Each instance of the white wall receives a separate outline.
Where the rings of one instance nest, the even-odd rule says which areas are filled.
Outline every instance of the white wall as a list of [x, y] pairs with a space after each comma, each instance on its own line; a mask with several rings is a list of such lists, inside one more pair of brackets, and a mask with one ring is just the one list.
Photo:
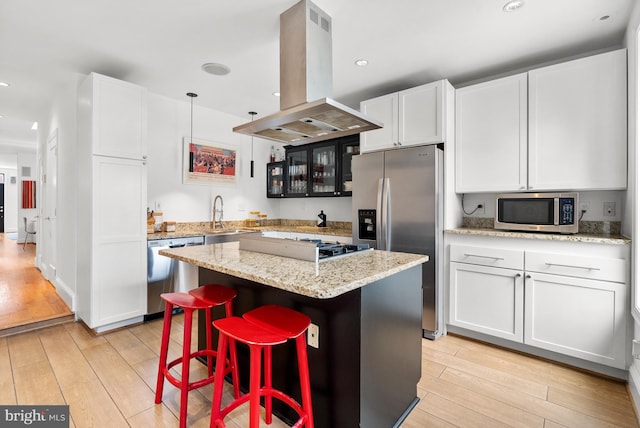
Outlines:
[[272, 143], [258, 138], [254, 138], [254, 178], [250, 178], [251, 137], [232, 132], [232, 127], [247, 122], [249, 118], [240, 118], [198, 106], [196, 97], [194, 101], [193, 139], [237, 150], [238, 161], [235, 184], [218, 183], [212, 184], [182, 184], [183, 154], [183, 137], [190, 137], [190, 100], [175, 100], [150, 93], [148, 116], [149, 125], [148, 174], [148, 206], [151, 210], [162, 211], [165, 221], [189, 222], [210, 221], [213, 200], [216, 195], [222, 195], [224, 202], [224, 220], [239, 220], [251, 217], [248, 211], [259, 211], [267, 214], [269, 218], [280, 218], [280, 200], [266, 198], [266, 168]]
[[[632, 312], [638, 288], [638, 254], [639, 248], [635, 233], [638, 229], [639, 225], [636, 219], [638, 215], [637, 184], [637, 166], [636, 161], [637, 157], [638, 127], [639, 123], [638, 118], [639, 113], [638, 108], [638, 87], [640, 71], [638, 67], [638, 32], [640, 28], [640, 3], [636, 3], [634, 10], [630, 18], [625, 38], [625, 44], [628, 50], [628, 139], [629, 143], [628, 148], [629, 169], [628, 190], [626, 196], [626, 205], [623, 215], [623, 232], [628, 236], [634, 238], [632, 244], [631, 295], [632, 305]], [[640, 361], [633, 358], [629, 370], [629, 388], [637, 409], [640, 408]], [[635, 339], [640, 339], [640, 321], [634, 312], [632, 335]]]
[[[39, 171], [40, 176], [46, 172], [47, 143], [54, 132], [58, 132], [57, 199], [57, 239], [56, 246], [51, 250], [56, 252], [55, 260], [56, 270], [49, 279], [56, 287], [60, 295], [71, 308], [75, 310], [72, 300], [76, 289], [76, 191], [76, 182], [83, 177], [77, 177], [76, 168], [76, 107], [77, 89], [80, 82], [85, 76], [77, 75], [75, 80], [60, 86], [58, 93], [54, 95], [48, 109], [48, 114], [39, 121], [39, 136], [38, 159], [41, 165]], [[36, 260], [43, 273], [43, 254], [46, 260], [46, 244], [41, 235], [38, 239], [39, 244], [36, 250]], [[39, 195], [38, 213], [42, 216], [44, 206], [47, 202], [40, 185]], [[38, 231], [42, 236], [42, 224], [44, 220], [41, 219]]]
[[[626, 200], [627, 191], [587, 191], [579, 193], [579, 200], [580, 204], [587, 203], [589, 208], [582, 219], [584, 221], [622, 221], [625, 216], [625, 208], [629, 205]], [[480, 210], [471, 215], [464, 214], [465, 217], [482, 218], [495, 218], [495, 202], [496, 194], [470, 194], [464, 194], [464, 208], [466, 212], [471, 212], [479, 203], [485, 206], [484, 214]], [[614, 216], [604, 216], [604, 202], [614, 202], [616, 208]]]
[[[38, 194], [38, 174], [36, 153], [32, 151], [20, 151], [17, 155], [17, 190], [17, 202], [17, 219], [18, 241], [23, 242], [26, 234], [24, 224], [23, 217], [25, 217], [29, 220], [33, 220], [38, 214], [38, 206], [40, 203], [38, 196], [36, 196], [36, 208], [30, 209], [26, 209], [22, 208], [22, 180], [29, 180], [36, 181], [36, 193]], [[27, 177], [22, 174], [23, 170], [31, 172]]]

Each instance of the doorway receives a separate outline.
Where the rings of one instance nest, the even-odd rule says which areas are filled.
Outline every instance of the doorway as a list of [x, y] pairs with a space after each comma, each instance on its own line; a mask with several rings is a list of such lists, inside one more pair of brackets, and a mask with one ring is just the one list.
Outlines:
[[4, 187], [5, 175], [4, 173], [0, 173], [0, 233], [4, 233], [5, 229], [4, 222]]

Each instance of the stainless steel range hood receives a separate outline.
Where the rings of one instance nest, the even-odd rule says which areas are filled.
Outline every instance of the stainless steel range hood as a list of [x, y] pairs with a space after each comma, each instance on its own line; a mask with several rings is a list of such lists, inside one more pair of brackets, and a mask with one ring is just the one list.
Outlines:
[[280, 15], [280, 112], [265, 117], [233, 128], [234, 132], [241, 133], [293, 145], [301, 145], [340, 137], [380, 128], [383, 124], [367, 117], [356, 110], [341, 104], [329, 97], [332, 91], [332, 57], [331, 18], [309, 0], [302, 0]]

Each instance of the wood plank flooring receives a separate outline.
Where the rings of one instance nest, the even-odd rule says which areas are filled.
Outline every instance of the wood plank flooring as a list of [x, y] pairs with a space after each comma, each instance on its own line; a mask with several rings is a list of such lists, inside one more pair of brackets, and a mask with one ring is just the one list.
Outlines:
[[[551, 363], [454, 336], [445, 336], [435, 341], [423, 340], [423, 375], [418, 387], [420, 402], [401, 426], [405, 428], [446, 427], [531, 427], [549, 428], [572, 427], [639, 427], [625, 384]], [[162, 405], [153, 404], [162, 322], [155, 320], [96, 337], [79, 323], [68, 323], [11, 336], [0, 339], [0, 402], [7, 404], [69, 404], [74, 427], [178, 427], [179, 395], [177, 390], [166, 382]], [[189, 427], [206, 427], [209, 421], [212, 386], [190, 392], [189, 400]], [[181, 351], [182, 316], [175, 316], [169, 358], [176, 358]], [[233, 428], [247, 427], [247, 408], [242, 408], [232, 414], [228, 426]], [[206, 370], [200, 363], [192, 367], [193, 376], [203, 376]], [[231, 399], [231, 390], [227, 384], [224, 403]], [[279, 420], [271, 426], [278, 428], [287, 426]]]
[[597, 427], [638, 427], [638, 420], [626, 384], [536, 358], [531, 357], [456, 336], [446, 336], [434, 341], [423, 340], [423, 355], [422, 378], [418, 385], [419, 404], [403, 424], [404, 428], [445, 427], [529, 427], [549, 428], [572, 427], [580, 428]]
[[[420, 401], [403, 424], [402, 428], [454, 427], [538, 427], [542, 428], [583, 427], [611, 427], [640, 428], [625, 384], [549, 362], [455, 336], [444, 336], [435, 341], [423, 340], [422, 378], [417, 389]], [[70, 322], [0, 338], [0, 404], [70, 404], [71, 427], [177, 427], [179, 410], [178, 390], [166, 382], [162, 404], [153, 403], [162, 324], [160, 319], [98, 336], [95, 336], [79, 323]], [[0, 322], [11, 325], [54, 313], [43, 309], [33, 310], [36, 316], [17, 315], [42, 301], [50, 301], [56, 290], [41, 277], [33, 265], [35, 245], [28, 245], [24, 254], [21, 246], [0, 234]], [[189, 393], [189, 427], [208, 427], [212, 385]], [[169, 358], [176, 358], [182, 350], [182, 316], [175, 316]], [[232, 428], [247, 427], [247, 409], [238, 409], [231, 415], [228, 426]], [[195, 363], [191, 370], [195, 377], [205, 375], [204, 366]], [[14, 292], [27, 282], [35, 284], [31, 292]], [[227, 384], [224, 403], [231, 399], [231, 390]], [[280, 428], [287, 426], [277, 420], [270, 426]], [[52, 306], [60, 309], [59, 301]]]
[[24, 249], [21, 243], [7, 238], [5, 234], [0, 233], [0, 335], [9, 334], [14, 332], [57, 322], [68, 321], [73, 318], [71, 310], [57, 294], [54, 286], [44, 278], [34, 264], [36, 245], [28, 243]]

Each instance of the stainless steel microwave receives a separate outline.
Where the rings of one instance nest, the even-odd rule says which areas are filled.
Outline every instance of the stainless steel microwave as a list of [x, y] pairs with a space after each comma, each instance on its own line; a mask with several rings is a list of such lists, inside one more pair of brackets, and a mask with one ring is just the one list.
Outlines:
[[579, 208], [578, 193], [517, 193], [513, 194], [501, 194], [496, 197], [496, 214], [493, 228], [510, 230], [547, 232], [569, 234], [578, 233], [579, 219], [578, 214]]

